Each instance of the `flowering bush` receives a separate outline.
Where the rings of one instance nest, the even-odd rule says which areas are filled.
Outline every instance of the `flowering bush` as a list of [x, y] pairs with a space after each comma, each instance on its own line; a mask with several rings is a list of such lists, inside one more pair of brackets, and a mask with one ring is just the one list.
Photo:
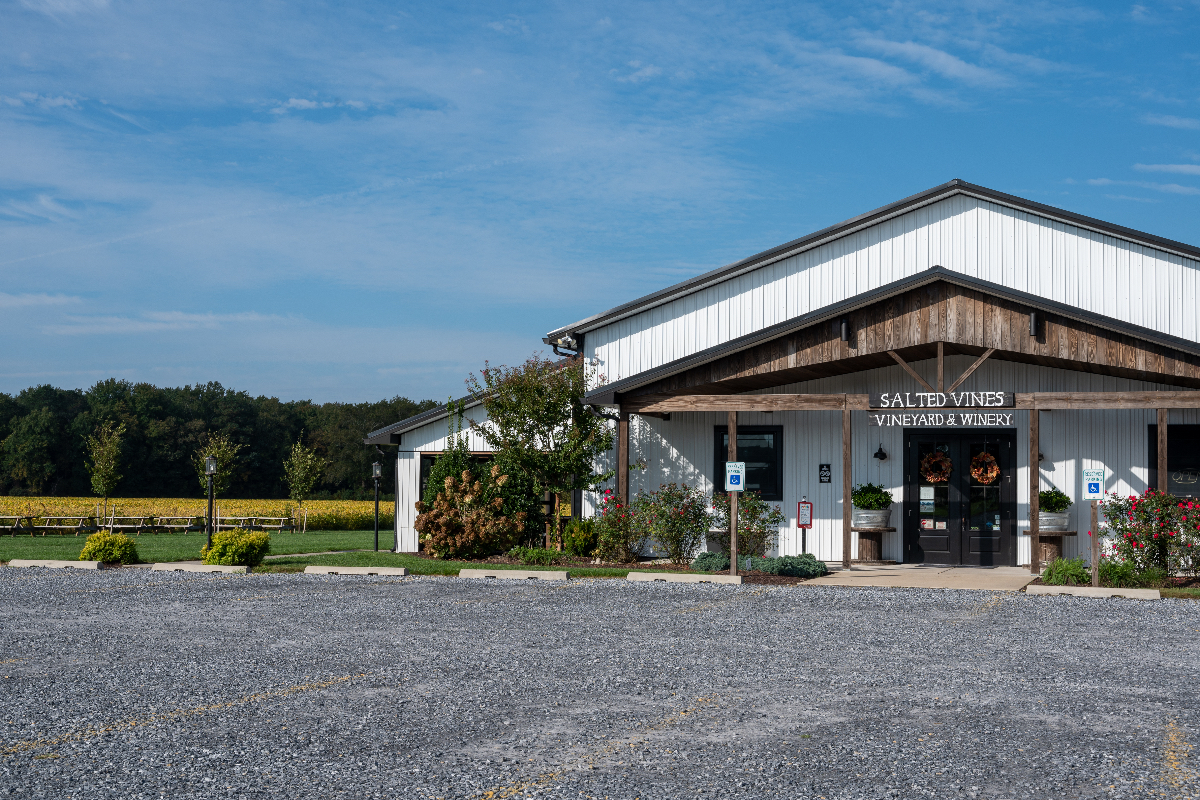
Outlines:
[[603, 496], [599, 512], [595, 519], [595, 526], [597, 539], [596, 554], [605, 561], [628, 562], [636, 561], [649, 539], [649, 532], [643, 516], [636, 513], [636, 506], [645, 501], [640, 497], [633, 508], [626, 504], [621, 497], [610, 490], [606, 490]]
[[1180, 574], [1195, 575], [1200, 565], [1200, 503], [1182, 501], [1171, 495], [1148, 490], [1144, 495], [1124, 498], [1112, 493], [1102, 504], [1107, 525], [1112, 536], [1115, 555], [1122, 561], [1132, 564], [1139, 573], [1149, 570], [1161, 570], [1169, 575]]
[[635, 524], [645, 528], [649, 536], [674, 564], [683, 565], [688, 563], [699, 548], [710, 527], [707, 498], [703, 492], [683, 484], [670, 483], [643, 497], [635, 506]]
[[416, 504], [419, 515], [414, 525], [427, 552], [438, 558], [480, 558], [507, 551], [517, 544], [525, 527], [526, 512], [506, 514], [501, 489], [509, 476], [501, 474], [499, 465], [493, 465], [487, 482], [475, 479], [471, 472], [464, 470], [459, 478], [448, 476], [431, 507], [423, 501]]
[[[760, 492], [741, 492], [738, 502], [738, 556], [764, 556], [768, 550], [774, 548], [778, 539], [778, 529], [786, 520], [780, 508], [762, 500]], [[729, 531], [729, 495], [716, 495], [713, 500], [714, 526]], [[729, 553], [730, 541], [728, 536], [722, 536], [718, 541], [723, 552]]]

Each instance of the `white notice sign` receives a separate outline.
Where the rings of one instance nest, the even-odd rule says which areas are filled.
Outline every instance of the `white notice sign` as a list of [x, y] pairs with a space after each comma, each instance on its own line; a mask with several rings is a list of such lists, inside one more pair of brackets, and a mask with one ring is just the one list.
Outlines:
[[745, 469], [745, 462], [734, 462], [726, 461], [726, 491], [737, 491], [739, 492], [744, 490]]
[[1084, 499], [1090, 500], [1103, 499], [1104, 494], [1105, 474], [1105, 468], [1098, 469], [1087, 469], [1083, 470], [1083, 477]]

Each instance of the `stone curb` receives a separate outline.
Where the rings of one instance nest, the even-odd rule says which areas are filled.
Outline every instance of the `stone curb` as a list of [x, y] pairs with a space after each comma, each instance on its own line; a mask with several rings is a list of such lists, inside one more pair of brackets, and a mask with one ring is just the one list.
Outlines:
[[653, 582], [651, 581], [685, 583], [709, 583], [739, 585], [743, 583], [743, 576], [734, 576], [726, 574], [700, 575], [695, 574], [635, 572], [630, 571], [627, 576], [627, 580], [632, 581]]
[[58, 560], [13, 559], [6, 563], [10, 567], [31, 567], [64, 568], [95, 570], [105, 569], [103, 562], [96, 561]]
[[407, 568], [387, 567], [315, 566], [305, 566], [304, 574], [362, 575], [399, 576], [405, 576], [409, 574]]
[[461, 578], [492, 578], [522, 580], [569, 580], [569, 571], [508, 570], [504, 569], [495, 570], [479, 569], [461, 569], [457, 576]]
[[1155, 589], [1078, 587], [1060, 586], [1032, 585], [1025, 588], [1026, 593], [1032, 595], [1065, 595], [1096, 598], [1102, 598], [1123, 597], [1128, 599], [1149, 600], [1156, 600], [1161, 599], [1161, 592]]
[[168, 571], [179, 572], [202, 573], [247, 574], [249, 569], [245, 566], [205, 565], [170, 563], [155, 563], [152, 567], [152, 571]]

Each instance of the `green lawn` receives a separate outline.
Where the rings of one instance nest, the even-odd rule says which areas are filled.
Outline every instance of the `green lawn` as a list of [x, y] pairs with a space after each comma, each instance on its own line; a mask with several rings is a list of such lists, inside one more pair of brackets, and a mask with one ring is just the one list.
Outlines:
[[[456, 576], [461, 568], [481, 568], [481, 564], [458, 561], [437, 561], [406, 554], [359, 552], [290, 558], [272, 559], [255, 569], [255, 572], [300, 572], [308, 565], [329, 566], [378, 566], [405, 567], [413, 575], [443, 575]], [[489, 565], [488, 569], [553, 570], [568, 570], [572, 577], [625, 578], [631, 568], [601, 568], [562, 566]], [[631, 567], [638, 571], [663, 571], [640, 567]]]
[[1189, 587], [1185, 588], [1166, 588], [1160, 590], [1162, 597], [1167, 598], [1174, 598], [1200, 600], [1200, 588]]
[[[271, 554], [303, 553], [374, 548], [374, 531], [310, 531], [305, 533], [275, 533], [271, 535]], [[76, 560], [85, 543], [85, 536], [60, 536], [52, 534], [45, 536], [0, 536], [0, 562], [15, 558]], [[206, 540], [202, 533], [184, 534], [146, 534], [134, 538], [140, 558], [146, 562], [164, 562], [199, 559], [199, 552]], [[380, 531], [380, 550], [392, 548], [393, 536], [391, 531]]]

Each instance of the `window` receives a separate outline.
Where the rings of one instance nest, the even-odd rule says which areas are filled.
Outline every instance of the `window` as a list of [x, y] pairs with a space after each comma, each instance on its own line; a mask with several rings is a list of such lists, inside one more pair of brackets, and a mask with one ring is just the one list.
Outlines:
[[[774, 501], [783, 501], [782, 458], [782, 426], [739, 426], [737, 435], [738, 459], [746, 463], [746, 490], [760, 492], [763, 500]], [[728, 426], [715, 426], [714, 467], [713, 478], [715, 490], [723, 495], [725, 483], [725, 464], [728, 454]]]
[[[1200, 494], [1200, 425], [1190, 424], [1169, 424], [1167, 430], [1167, 457], [1169, 474], [1167, 485], [1167, 492], [1177, 497], [1193, 499]], [[1149, 488], [1158, 489], [1158, 451], [1157, 424], [1148, 424], [1148, 462]]]

